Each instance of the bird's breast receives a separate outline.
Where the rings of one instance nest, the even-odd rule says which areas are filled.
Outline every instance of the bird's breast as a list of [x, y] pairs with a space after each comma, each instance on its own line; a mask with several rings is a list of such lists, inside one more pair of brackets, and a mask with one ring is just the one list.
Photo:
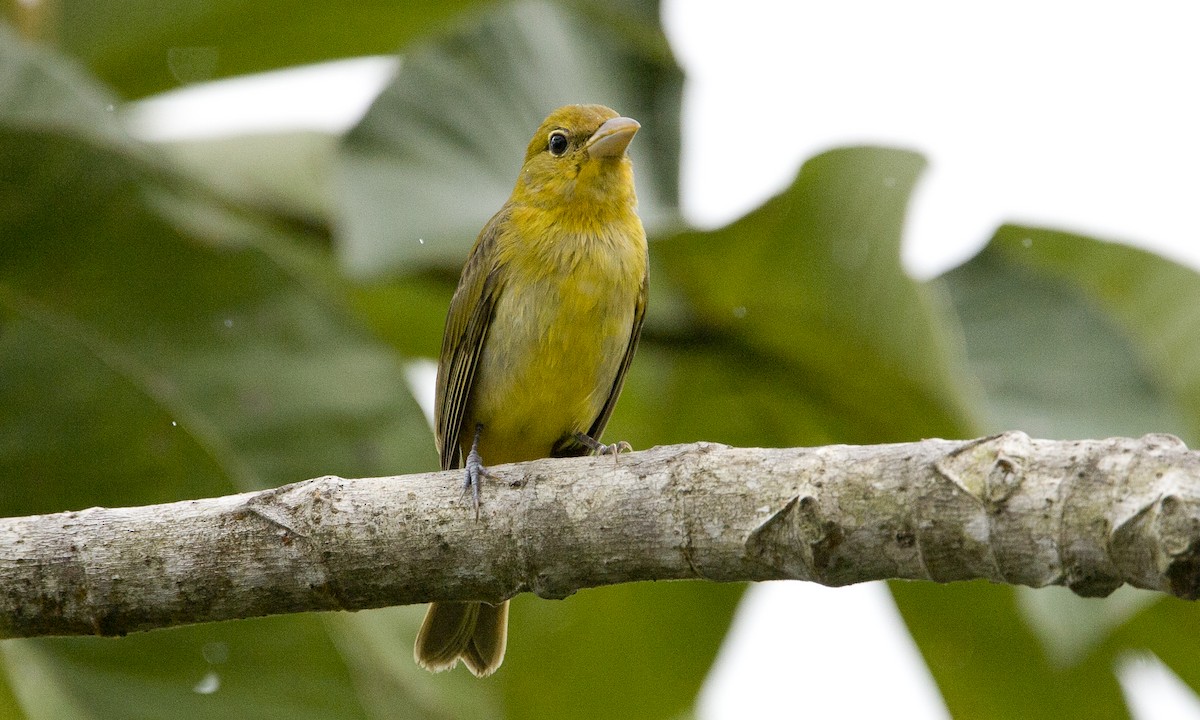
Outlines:
[[547, 456], [558, 439], [574, 431], [586, 432], [603, 407], [616, 378], [631, 336], [638, 297], [646, 269], [644, 235], [623, 236], [599, 235], [561, 238], [549, 247], [520, 246], [505, 258], [506, 281], [499, 297], [478, 366], [467, 418], [468, 436], [476, 422], [485, 426], [480, 449], [486, 463], [513, 462]]

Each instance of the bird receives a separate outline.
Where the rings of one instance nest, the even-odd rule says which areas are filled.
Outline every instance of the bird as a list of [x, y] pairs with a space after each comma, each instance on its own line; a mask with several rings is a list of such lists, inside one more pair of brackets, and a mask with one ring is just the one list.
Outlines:
[[[492, 474], [484, 466], [544, 458], [618, 453], [632, 449], [626, 441], [605, 445], [599, 441], [614, 408], [639, 341], [648, 299], [649, 262], [645, 231], [638, 215], [632, 163], [626, 150], [641, 124], [603, 105], [567, 105], [550, 112], [529, 143], [510, 198], [483, 227], [470, 251], [448, 310], [438, 366], [435, 401], [435, 434], [442, 470], [464, 469], [464, 490], [471, 493], [478, 520], [481, 482]], [[459, 660], [478, 678], [492, 674], [502, 664], [507, 642], [508, 600], [495, 604], [483, 602], [431, 602], [415, 643], [414, 658], [419, 665], [434, 672], [452, 669]]]

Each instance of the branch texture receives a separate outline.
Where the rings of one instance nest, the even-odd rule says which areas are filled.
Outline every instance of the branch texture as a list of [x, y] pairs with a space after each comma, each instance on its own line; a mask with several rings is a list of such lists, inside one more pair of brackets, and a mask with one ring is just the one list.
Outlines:
[[657, 448], [619, 457], [544, 460], [492, 468], [502, 481], [486, 484], [478, 521], [457, 472], [349, 480], [327, 476], [262, 492], [133, 508], [88, 510], [0, 520], [0, 637], [86, 634], [113, 635], [183, 624], [311, 610], [348, 610], [440, 600], [499, 600], [527, 590], [548, 598], [562, 598], [581, 588], [643, 580], [696, 579], [723, 581], [801, 579], [833, 586], [898, 577], [946, 582], [979, 578], [1037, 587], [1061, 583], [1083, 596], [1105, 596], [1124, 582], [1194, 600], [1200, 592], [1200, 456], [1169, 435], [1078, 442], [1034, 440], [1019, 432], [970, 441], [928, 440], [905, 444], [784, 449], [745, 449], [705, 443]]

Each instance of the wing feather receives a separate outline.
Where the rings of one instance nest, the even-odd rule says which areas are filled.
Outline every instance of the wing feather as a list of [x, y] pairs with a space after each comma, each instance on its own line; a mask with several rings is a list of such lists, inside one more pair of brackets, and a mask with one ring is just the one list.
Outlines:
[[508, 212], [503, 209], [485, 225], [471, 251], [450, 305], [439, 360], [435, 400], [436, 440], [443, 470], [459, 468], [462, 462], [459, 433], [471, 394], [476, 368], [486, 339], [501, 286], [493, 251], [499, 230]]

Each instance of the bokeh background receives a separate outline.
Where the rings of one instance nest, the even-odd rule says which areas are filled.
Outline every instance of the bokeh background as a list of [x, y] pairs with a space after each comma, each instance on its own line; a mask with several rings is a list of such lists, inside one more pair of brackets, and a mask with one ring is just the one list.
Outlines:
[[[0, 57], [0, 516], [218, 495], [331, 473], [351, 477], [432, 469], [437, 461], [421, 404], [456, 274], [477, 231], [508, 194], [528, 135], [550, 108], [569, 102], [601, 101], [644, 123], [633, 148], [643, 217], [652, 237], [652, 298], [645, 336], [608, 434], [645, 446], [698, 439], [770, 447], [972, 436], [1008, 428], [1060, 438], [1172, 432], [1195, 444], [1200, 421], [1200, 308], [1197, 111], [1188, 91], [1196, 13], [1182, 2], [1122, 8], [1071, 3], [993, 5], [847, 3], [831, 9], [778, 3], [478, 2], [338, 5], [127, 0], [19, 0], [6, 4]], [[0, 642], [0, 718], [223, 717], [314, 718], [879, 716], [1015, 718], [1197, 715], [1196, 605], [1123, 588], [1105, 601], [987, 584], [890, 583], [831, 590], [797, 584], [655, 583], [589, 590], [561, 602], [517, 598], [507, 663], [491, 680], [418, 671], [410, 652], [422, 608], [295, 616], [199, 626], [113, 639], [80, 638]], [[231, 82], [226, 79], [366, 55], [364, 60]]]

